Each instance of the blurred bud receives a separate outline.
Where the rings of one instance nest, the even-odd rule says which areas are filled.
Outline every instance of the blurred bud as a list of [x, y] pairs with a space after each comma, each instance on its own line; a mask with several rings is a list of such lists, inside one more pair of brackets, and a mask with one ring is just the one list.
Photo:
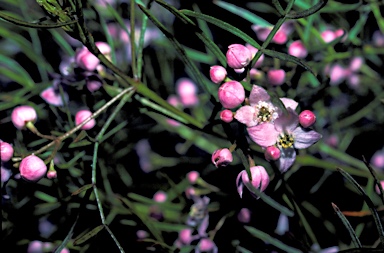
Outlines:
[[362, 66], [364, 61], [362, 57], [353, 57], [350, 62], [349, 66], [349, 70], [353, 71], [354, 72], [358, 71], [361, 67]]
[[228, 148], [225, 148], [214, 151], [214, 152], [211, 159], [213, 164], [218, 168], [219, 167], [224, 167], [231, 163], [233, 161], [233, 157], [231, 152]]
[[184, 245], [190, 245], [190, 244], [193, 239], [193, 235], [192, 237], [193, 230], [190, 228], [186, 228], [181, 230], [180, 230], [179, 234], [179, 238], [180, 242]]
[[57, 90], [52, 86], [47, 88], [40, 93], [40, 97], [46, 102], [49, 104], [56, 106], [63, 106], [65, 101], [67, 103], [69, 99], [68, 95], [65, 91], [63, 94], [63, 95], [64, 101], [63, 101], [63, 100], [59, 91]]
[[303, 41], [298, 40], [293, 42], [289, 45], [288, 52], [289, 54], [298, 58], [304, 58], [308, 55], [308, 51], [307, 50], [302, 42]]
[[197, 180], [198, 180], [200, 176], [199, 172], [195, 171], [192, 171], [187, 174], [187, 178], [190, 183], [191, 184], [195, 184]]
[[154, 194], [153, 199], [154, 201], [158, 203], [162, 203], [166, 201], [167, 199], [167, 194], [163, 191], [158, 191]]
[[371, 164], [379, 169], [384, 170], [384, 149], [383, 149], [375, 152], [370, 161]]
[[99, 90], [102, 85], [102, 83], [98, 80], [86, 80], [86, 85], [87, 89], [91, 92], [95, 92], [95, 91]]
[[234, 108], [238, 106], [244, 101], [245, 97], [245, 91], [243, 86], [239, 82], [235, 81], [229, 81], [221, 85], [218, 91], [218, 97], [220, 102], [224, 108], [230, 109]]
[[333, 66], [332, 66], [329, 71], [330, 79], [330, 84], [333, 85], [337, 85], [343, 82], [345, 79], [347, 72], [347, 71], [345, 68], [338, 64], [337, 64]]
[[336, 38], [336, 36], [334, 32], [330, 30], [326, 30], [321, 33], [322, 40], [323, 38], [324, 42], [328, 43], [332, 41]]
[[4, 141], [0, 140], [0, 157], [2, 162], [6, 162], [10, 160], [13, 156], [14, 150], [11, 144], [10, 144], [6, 142], [2, 142]]
[[210, 67], [210, 77], [213, 83], [219, 83], [223, 82], [227, 75], [227, 72], [225, 68], [221, 66], [217, 65]]
[[216, 245], [211, 239], [207, 238], [202, 238], [199, 242], [197, 246], [196, 253], [204, 253], [202, 252], [211, 253], [217, 253], [218, 251], [218, 249]]
[[176, 86], [176, 91], [178, 95], [183, 106], [187, 107], [191, 107], [195, 106], [199, 103], [199, 99], [197, 95], [197, 87], [195, 83], [191, 80], [187, 78], [182, 78], [177, 81]]
[[[379, 189], [378, 185], [375, 186], [375, 191], [379, 194], [381, 194], [380, 187]], [[382, 188], [384, 189], [384, 180], [382, 180], [379, 182]]]
[[281, 45], [286, 43], [288, 39], [288, 34], [284, 31], [281, 30], [281, 27], [276, 33], [273, 38], [272, 41], [277, 44], [280, 44]]
[[137, 238], [140, 239], [145, 239], [149, 237], [149, 233], [147, 231], [143, 230], [138, 230], [136, 233]]
[[268, 161], [275, 161], [279, 159], [281, 154], [281, 153], [280, 149], [275, 146], [270, 146], [268, 147], [267, 147], [264, 153], [265, 159]]
[[237, 217], [240, 222], [245, 223], [249, 223], [251, 219], [251, 211], [247, 208], [242, 208], [239, 212]]
[[286, 74], [284, 70], [282, 69], [271, 69], [273, 70], [269, 70], [267, 73], [268, 82], [272, 85], [282, 85], [285, 81], [285, 76]]
[[1, 166], [1, 182], [4, 183], [8, 181], [12, 174], [11, 170], [4, 168], [6, 167]]
[[[92, 115], [92, 112], [88, 110], [81, 110], [76, 113], [75, 120], [76, 125], [78, 125], [80, 124]], [[95, 125], [96, 123], [95, 119], [91, 119], [91, 120], [84, 125], [83, 125], [81, 129], [86, 130], [92, 129]]]
[[312, 111], [308, 110], [303, 110], [299, 115], [299, 123], [305, 128], [307, 128], [313, 125], [316, 121], [316, 117], [314, 113]]
[[226, 109], [220, 112], [220, 119], [225, 122], [228, 123], [229, 123], [233, 120], [234, 116], [232, 111], [230, 110]]
[[246, 47], [240, 44], [233, 44], [228, 47], [228, 50], [226, 54], [226, 55], [228, 66], [229, 66], [234, 69], [240, 69], [245, 67], [249, 64], [252, 59], [252, 55], [249, 49]]
[[39, 181], [47, 172], [47, 167], [42, 159], [41, 159], [37, 156], [33, 155], [29, 155], [22, 160], [19, 166], [19, 169], [21, 177], [28, 181], [35, 182]]
[[287, 232], [289, 231], [289, 221], [287, 216], [281, 213], [278, 220], [277, 226], [275, 232], [277, 234], [282, 236], [283, 235]]
[[47, 173], [47, 178], [52, 179], [57, 178], [57, 171], [55, 170], [49, 170]]
[[[246, 46], [250, 51], [252, 56], [252, 60], [258, 51], [258, 49], [247, 43]], [[261, 55], [257, 61], [256, 62], [254, 66], [251, 67], [256, 68], [257, 68], [261, 66], [265, 57], [264, 54], [261, 54]]]
[[250, 169], [252, 180], [251, 182], [249, 178], [246, 170], [241, 171], [238, 175], [236, 181], [237, 189], [240, 196], [241, 197], [242, 197], [244, 184], [252, 194], [254, 197], [259, 198], [251, 192], [255, 189], [257, 189], [260, 191], [264, 191], [267, 187], [269, 183], [269, 176], [264, 167], [262, 166], [252, 166]]
[[382, 34], [380, 30], [376, 30], [373, 34], [372, 37], [373, 45], [377, 47], [384, 47], [384, 34]]
[[11, 116], [12, 121], [15, 127], [19, 129], [23, 129], [28, 121], [33, 123], [37, 120], [37, 116], [36, 112], [34, 108], [30, 106], [19, 106], [14, 109]]
[[[87, 47], [82, 47], [81, 49], [76, 52], [75, 59], [76, 64], [81, 68], [82, 68], [88, 71], [95, 71], [100, 62], [98, 58], [89, 51]], [[110, 47], [107, 43], [103, 42], [96, 42], [95, 44], [101, 53], [107, 57], [108, 58], [111, 51]]]

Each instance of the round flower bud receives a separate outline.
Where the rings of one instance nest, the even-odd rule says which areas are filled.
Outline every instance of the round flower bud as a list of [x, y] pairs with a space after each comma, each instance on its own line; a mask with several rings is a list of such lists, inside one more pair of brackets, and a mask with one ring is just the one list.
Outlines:
[[221, 111], [220, 115], [220, 119], [225, 122], [228, 123], [230, 123], [233, 119], [234, 118], [233, 113], [231, 110], [225, 109], [226, 110]]
[[49, 172], [48, 170], [47, 177], [47, 178], [52, 179], [57, 178], [57, 171], [55, 170], [50, 170]]
[[167, 198], [167, 194], [163, 191], [159, 191], [155, 193], [153, 197], [153, 200], [156, 202], [161, 203], [165, 202]]
[[188, 107], [195, 106], [199, 103], [199, 99], [197, 95], [198, 90], [196, 84], [191, 80], [187, 78], [182, 78], [177, 81], [176, 87], [176, 91], [180, 98], [180, 102], [181, 102], [183, 106]]
[[10, 160], [12, 158], [14, 150], [13, 149], [12, 145], [6, 142], [3, 142], [1, 139], [0, 141], [0, 157], [2, 162], [6, 162]]
[[240, 222], [245, 223], [249, 223], [251, 219], [251, 211], [247, 208], [242, 208], [239, 212], [237, 217]]
[[354, 71], [358, 71], [361, 67], [362, 66], [364, 61], [362, 57], [353, 57], [349, 65], [349, 70]]
[[27, 122], [34, 122], [37, 120], [37, 116], [36, 112], [34, 108], [30, 106], [19, 106], [14, 109], [11, 115], [11, 118], [13, 123], [15, 127], [19, 129], [23, 129], [25, 126]]
[[217, 167], [224, 167], [226, 166], [233, 161], [233, 157], [231, 152], [229, 149], [225, 148], [214, 151], [214, 152], [211, 159], [213, 164]]
[[234, 69], [240, 69], [245, 67], [249, 64], [252, 59], [252, 54], [250, 50], [246, 47], [240, 44], [233, 44], [228, 47], [228, 50], [226, 54], [226, 55], [228, 66], [229, 66]]
[[255, 198], [259, 198], [251, 192], [255, 190], [253, 189], [258, 189], [260, 191], [264, 191], [267, 187], [269, 183], [269, 176], [264, 167], [262, 166], [252, 166], [250, 169], [252, 181], [250, 181], [250, 179], [246, 170], [241, 171], [238, 175], [236, 180], [237, 190], [241, 198], [242, 198], [243, 190], [243, 188], [245, 185]]
[[187, 176], [188, 181], [192, 184], [196, 183], [196, 182], [200, 176], [199, 174], [200, 173], [196, 171], [192, 171], [188, 173]]
[[28, 181], [36, 182], [43, 178], [44, 176], [47, 172], [47, 167], [42, 159], [41, 159], [37, 156], [33, 155], [29, 155], [22, 160], [20, 164], [19, 169], [21, 177]]
[[308, 110], [303, 110], [299, 115], [299, 123], [305, 128], [307, 128], [311, 126], [315, 123], [316, 119], [316, 117], [314, 113], [312, 111]]
[[291, 43], [288, 49], [288, 52], [289, 54], [298, 58], [305, 58], [307, 56], [308, 52], [303, 43], [299, 40], [298, 40]]
[[[375, 192], [376, 190], [377, 194], [381, 194], [380, 187], [379, 189], [378, 185], [375, 186]], [[384, 189], [384, 180], [382, 180], [378, 183], [380, 183], [383, 189]]]
[[195, 251], [198, 252], [217, 252], [217, 247], [213, 241], [211, 239], [207, 238], [202, 238], [198, 244], [197, 246], [199, 251]]
[[212, 82], [217, 83], [221, 83], [226, 78], [227, 74], [227, 72], [225, 68], [221, 66], [215, 65], [210, 67], [210, 77], [212, 81]]
[[88, 71], [94, 71], [99, 64], [100, 62], [100, 60], [94, 55], [85, 47], [82, 48], [76, 52], [75, 59], [76, 64], [81, 68]]
[[280, 149], [275, 146], [271, 146], [267, 147], [264, 154], [267, 161], [275, 161], [279, 159], [281, 154], [281, 153]]
[[267, 76], [268, 80], [271, 85], [282, 85], [285, 81], [285, 76], [286, 74], [284, 70], [282, 69], [278, 69], [274, 70], [269, 70], [267, 74]]
[[244, 101], [245, 97], [245, 91], [243, 86], [239, 82], [235, 81], [229, 81], [221, 85], [218, 91], [218, 97], [220, 102], [224, 108], [230, 109], [234, 108], [238, 106]]
[[[75, 120], [76, 125], [82, 124], [81, 123], [92, 115], [92, 112], [88, 110], [81, 110], [76, 113]], [[92, 119], [84, 125], [81, 129], [86, 130], [92, 129], [95, 125], [96, 123], [95, 119]]]
[[102, 83], [100, 81], [96, 80], [88, 80], [86, 81], [86, 85], [87, 89], [91, 92], [94, 92], [98, 90], [99, 90], [102, 85]]
[[186, 228], [181, 230], [180, 230], [179, 234], [179, 238], [180, 242], [184, 245], [189, 245], [191, 242], [193, 238], [192, 234], [193, 232], [194, 231], [190, 228]]
[[384, 170], [384, 149], [383, 149], [375, 152], [370, 161], [372, 165], [373, 165], [379, 169]]

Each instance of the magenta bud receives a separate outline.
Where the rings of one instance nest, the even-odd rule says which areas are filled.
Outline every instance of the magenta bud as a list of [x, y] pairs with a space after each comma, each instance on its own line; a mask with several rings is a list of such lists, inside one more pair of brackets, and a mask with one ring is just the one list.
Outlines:
[[188, 245], [192, 242], [193, 238], [192, 234], [193, 232], [194, 231], [190, 228], [186, 228], [181, 230], [180, 230], [179, 234], [179, 238], [180, 242], [184, 245]]
[[237, 190], [240, 196], [241, 198], [243, 193], [243, 188], [245, 185], [252, 194], [253, 189], [257, 189], [260, 191], [264, 191], [267, 187], [269, 183], [269, 176], [267, 172], [263, 166], [252, 166], [250, 169], [252, 180], [251, 182], [246, 170], [241, 171], [238, 175], [236, 180]]
[[281, 154], [281, 153], [280, 149], [275, 146], [270, 146], [266, 148], [264, 155], [266, 160], [269, 161], [275, 161], [279, 159]]
[[37, 120], [37, 116], [36, 112], [34, 108], [30, 106], [19, 106], [14, 109], [11, 115], [11, 118], [13, 123], [15, 127], [19, 129], [23, 129], [25, 126], [27, 122], [34, 122]]
[[0, 157], [2, 162], [6, 162], [10, 160], [13, 156], [14, 150], [11, 144], [10, 144], [6, 142], [2, 142], [4, 141], [0, 140]]
[[231, 163], [233, 161], [233, 157], [231, 152], [229, 149], [225, 148], [224, 148], [214, 151], [214, 152], [211, 159], [213, 164], [218, 168], [219, 167], [224, 167]]
[[188, 173], [187, 176], [188, 181], [192, 184], [196, 183], [196, 182], [200, 176], [199, 174], [200, 173], [196, 171], [192, 171]]
[[382, 34], [380, 30], [376, 30], [373, 34], [372, 37], [372, 41], [374, 46], [379, 47], [384, 47], [384, 34]]
[[245, 97], [245, 92], [244, 88], [241, 84], [240, 82], [234, 81], [229, 81], [221, 85], [218, 91], [218, 97], [220, 102], [224, 108], [230, 109], [234, 108], [238, 106], [244, 101]]
[[336, 40], [336, 36], [334, 32], [330, 30], [326, 30], [322, 32], [321, 35], [321, 36], [324, 41], [324, 42], [328, 43], [334, 40], [335, 38]]
[[384, 170], [384, 149], [383, 149], [375, 152], [371, 159], [370, 163], [379, 169]]
[[162, 203], [166, 201], [167, 199], [167, 194], [163, 191], [158, 191], [154, 194], [153, 199], [154, 201], [158, 203]]
[[363, 63], [363, 61], [364, 61], [362, 57], [353, 57], [349, 65], [349, 69], [352, 71], [358, 71], [361, 67]]
[[76, 64], [81, 68], [88, 71], [94, 71], [99, 64], [100, 62], [98, 58], [94, 55], [85, 47], [82, 48], [76, 52], [75, 59]]
[[194, 251], [197, 252], [207, 252], [216, 253], [217, 251], [217, 247], [213, 241], [211, 239], [207, 238], [202, 238], [199, 242], [197, 246], [199, 251]]
[[272, 69], [274, 70], [269, 70], [267, 74], [268, 82], [272, 85], [279, 86], [277, 85], [282, 85], [285, 81], [285, 76], [286, 74], [284, 70], [282, 69]]
[[316, 117], [314, 113], [312, 111], [308, 110], [303, 110], [299, 115], [299, 123], [305, 128], [307, 128], [311, 126], [315, 123], [316, 119]]
[[99, 90], [102, 85], [102, 83], [100, 81], [96, 80], [88, 80], [86, 81], [86, 85], [87, 89], [91, 92], [94, 92], [98, 90]]
[[[76, 125], [82, 124], [81, 123], [92, 115], [92, 112], [88, 110], [81, 110], [76, 113], [75, 120]], [[92, 129], [95, 125], [96, 123], [95, 119], [91, 119], [91, 120], [84, 125], [83, 125], [81, 129], [86, 130]]]
[[338, 64], [336, 64], [329, 69], [330, 80], [330, 84], [332, 85], [336, 85], [342, 83], [345, 79], [348, 73], [348, 70]]
[[61, 95], [58, 91], [54, 90], [56, 89], [52, 86], [44, 90], [40, 93], [41, 98], [42, 98], [49, 104], [56, 106], [63, 106], [65, 101], [66, 102], [68, 102], [69, 98], [67, 93], [64, 92], [63, 94], [64, 101], [61, 96]]
[[55, 170], [49, 170], [47, 173], [47, 178], [52, 179], [57, 178], [57, 171]]
[[220, 112], [220, 119], [225, 122], [228, 123], [229, 123], [233, 120], [234, 116], [232, 111], [230, 110], [226, 109]]
[[227, 72], [225, 68], [221, 66], [215, 65], [216, 66], [211, 66], [210, 71], [210, 77], [213, 83], [219, 83], [223, 82], [227, 75]]
[[229, 66], [234, 69], [240, 69], [245, 67], [249, 64], [252, 59], [252, 54], [250, 50], [246, 47], [240, 44], [233, 44], [228, 47], [228, 50], [226, 54], [226, 55], [228, 66]]
[[47, 172], [47, 167], [42, 159], [41, 159], [37, 156], [33, 155], [29, 155], [22, 160], [20, 164], [19, 169], [21, 177], [28, 181], [35, 182], [39, 181]]
[[303, 43], [299, 40], [298, 40], [291, 43], [288, 49], [288, 52], [289, 54], [298, 58], [305, 58], [307, 56], [308, 52]]
[[[380, 189], [376, 184], [375, 188], [375, 192], [376, 190], [377, 194], [381, 194]], [[384, 189], [384, 180], [382, 180], [378, 183], [380, 183], [382, 188]]]
[[239, 212], [237, 217], [240, 222], [245, 223], [249, 223], [251, 219], [251, 211], [247, 208], [242, 208]]
[[272, 40], [274, 43], [282, 45], [283, 44], [287, 42], [288, 38], [288, 34], [283, 30], [279, 29], [274, 36]]
[[196, 191], [194, 187], [187, 187], [185, 191], [186, 196], [188, 199], [192, 199], [195, 195], [196, 197]]
[[182, 78], [177, 81], [176, 86], [176, 91], [178, 95], [183, 106], [188, 107], [195, 106], [199, 103], [199, 99], [197, 95], [197, 91], [198, 91], [196, 84], [191, 80], [187, 78]]

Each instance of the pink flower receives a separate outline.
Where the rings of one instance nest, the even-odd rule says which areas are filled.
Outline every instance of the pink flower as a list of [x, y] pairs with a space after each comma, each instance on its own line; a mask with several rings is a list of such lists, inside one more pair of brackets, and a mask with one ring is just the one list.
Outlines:
[[57, 171], [55, 170], [50, 170], [49, 172], [48, 170], [47, 177], [47, 178], [52, 179], [57, 178]]
[[220, 112], [220, 119], [225, 122], [228, 123], [229, 123], [233, 120], [234, 116], [232, 111], [230, 110], [226, 109]]
[[225, 148], [217, 150], [212, 154], [212, 159], [211, 157], [212, 162], [217, 168], [221, 166], [221, 167], [225, 167], [226, 166], [233, 161], [233, 157], [231, 152], [229, 149]]
[[13, 156], [14, 150], [11, 144], [10, 144], [6, 142], [2, 142], [4, 141], [0, 140], [0, 157], [2, 162], [6, 162], [10, 160]]
[[87, 88], [90, 92], [94, 92], [98, 90], [99, 90], [102, 85], [102, 83], [98, 80], [86, 80], [86, 84]]
[[166, 201], [167, 199], [167, 194], [163, 191], [158, 191], [154, 194], [153, 199], [154, 201], [158, 203], [162, 203]]
[[[75, 61], [79, 67], [84, 69], [88, 71], [95, 71], [100, 62], [98, 58], [94, 55], [85, 47], [84, 47], [79, 50], [76, 53], [75, 57]], [[111, 50], [110, 46], [107, 43], [103, 42], [95, 42], [96, 46], [97, 46], [101, 53], [107, 56], [110, 54]]]
[[239, 212], [237, 217], [240, 222], [245, 223], [249, 223], [251, 219], [251, 211], [247, 208], [242, 208]]
[[[378, 185], [375, 186], [375, 191], [379, 194], [381, 194], [380, 187], [379, 189]], [[379, 182], [383, 189], [384, 189], [384, 180], [382, 180]]]
[[220, 102], [224, 108], [230, 109], [234, 108], [238, 106], [244, 101], [245, 97], [245, 91], [243, 86], [239, 82], [235, 81], [229, 81], [221, 85], [218, 91], [218, 97]]
[[348, 69], [353, 72], [357, 72], [360, 69], [364, 62], [364, 59], [361, 57], [353, 57], [350, 62]]
[[195, 253], [204, 253], [202, 252], [211, 253], [217, 253], [218, 251], [218, 249], [216, 245], [211, 239], [207, 238], [202, 238], [199, 242], [195, 251]]
[[[293, 22], [288, 21], [288, 22], [283, 23], [282, 25], [276, 33], [271, 41], [277, 44], [284, 44], [288, 41], [288, 37], [292, 32], [294, 28], [293, 26]], [[259, 40], [264, 41], [265, 41], [272, 29], [272, 28], [273, 27], [269, 26], [252, 25], [252, 29], [256, 34]]]
[[312, 111], [308, 110], [305, 110], [301, 112], [299, 116], [299, 123], [305, 128], [307, 128], [311, 126], [315, 123], [316, 119], [316, 117], [314, 113]]
[[321, 34], [321, 36], [324, 41], [324, 42], [328, 43], [334, 40], [339, 37], [343, 36], [344, 32], [342, 29], [338, 29], [334, 31], [330, 30], [332, 29], [326, 29], [328, 30], [324, 30]]
[[[80, 124], [92, 115], [92, 112], [88, 110], [81, 110], [76, 113], [75, 120], [76, 125], [78, 125]], [[81, 129], [86, 130], [92, 129], [95, 125], [96, 123], [95, 119], [91, 119], [91, 120], [84, 125], [83, 125]]]
[[272, 85], [276, 86], [281, 85], [285, 82], [285, 78], [286, 74], [284, 70], [282, 69], [272, 69], [267, 72], [268, 82]]
[[23, 129], [25, 126], [27, 122], [34, 122], [37, 120], [37, 116], [36, 112], [34, 108], [30, 106], [19, 106], [14, 109], [11, 116], [12, 121], [15, 127], [19, 129]]
[[217, 65], [210, 67], [210, 77], [213, 83], [219, 83], [223, 82], [227, 75], [227, 72], [225, 68], [221, 66]]
[[42, 98], [49, 104], [56, 106], [63, 106], [65, 101], [67, 103], [69, 99], [68, 95], [65, 91], [63, 94], [63, 95], [64, 101], [63, 101], [63, 100], [59, 91], [57, 90], [52, 86], [49, 87], [40, 93], [41, 98]]
[[21, 177], [28, 181], [36, 182], [43, 178], [47, 171], [47, 167], [45, 164], [43, 160], [42, 160], [37, 156], [33, 155], [29, 155], [22, 160], [19, 166], [20, 173]]
[[243, 191], [243, 187], [246, 186], [251, 193], [255, 198], [259, 198], [253, 193], [254, 189], [258, 189], [260, 191], [264, 191], [267, 187], [269, 183], [269, 176], [267, 172], [263, 166], [252, 166], [250, 169], [251, 175], [251, 179], [249, 178], [246, 170], [241, 171], [238, 175], [236, 180], [237, 190], [240, 196], [241, 199], [242, 197]]
[[349, 71], [345, 68], [338, 64], [332, 66], [329, 71], [330, 79], [330, 84], [333, 85], [337, 85], [343, 82], [345, 79]]
[[248, 132], [251, 139], [256, 143], [262, 147], [267, 147], [275, 145], [280, 149], [281, 155], [278, 161], [278, 165], [281, 172], [285, 172], [294, 163], [296, 156], [295, 148], [300, 149], [308, 148], [319, 140], [322, 136], [314, 130], [303, 129], [302, 127], [298, 126], [299, 118], [297, 114], [291, 108], [287, 108], [287, 113], [281, 115], [275, 120], [273, 124], [269, 122], [248, 128]]
[[180, 230], [179, 234], [179, 238], [180, 242], [184, 245], [190, 245], [190, 242], [191, 244], [193, 238], [192, 233], [193, 233], [193, 229], [189, 228], [185, 228], [185, 229]]
[[193, 184], [197, 182], [196, 181], [199, 179], [200, 175], [199, 172], [195, 171], [192, 171], [187, 174], [187, 178], [189, 182], [189, 183]]
[[299, 40], [298, 40], [291, 43], [288, 49], [288, 52], [289, 54], [298, 58], [305, 58], [308, 54], [308, 52], [303, 43]]
[[6, 167], [1, 166], [1, 182], [3, 183], [8, 181], [12, 174], [11, 170], [4, 168]]
[[228, 50], [226, 54], [226, 55], [228, 66], [234, 69], [241, 69], [245, 67], [249, 64], [252, 59], [252, 54], [248, 48], [240, 44], [233, 44], [228, 47]]
[[379, 169], [384, 170], [384, 148], [381, 150], [379, 150], [375, 152], [370, 161], [372, 165], [378, 168]]
[[[252, 55], [252, 60], [254, 57], [258, 51], [258, 49], [247, 43], [245, 46], [249, 49]], [[253, 67], [253, 68], [257, 68], [261, 66], [263, 62], [265, 57], [264, 54], [261, 54], [260, 58], [258, 59]]]
[[199, 99], [197, 95], [197, 87], [195, 83], [191, 80], [187, 78], [180, 78], [176, 83], [176, 92], [178, 95], [183, 106], [187, 107], [191, 107], [195, 106], [199, 103]]
[[[252, 127], [265, 122], [273, 122], [277, 118], [281, 111], [278, 107], [272, 104], [271, 99], [269, 95], [265, 89], [257, 85], [253, 85], [249, 98], [250, 105], [246, 105], [241, 107], [236, 111], [235, 118], [240, 122], [244, 124], [248, 127]], [[291, 99], [285, 98], [280, 98], [286, 108], [291, 108], [295, 110], [298, 104], [297, 102]]]

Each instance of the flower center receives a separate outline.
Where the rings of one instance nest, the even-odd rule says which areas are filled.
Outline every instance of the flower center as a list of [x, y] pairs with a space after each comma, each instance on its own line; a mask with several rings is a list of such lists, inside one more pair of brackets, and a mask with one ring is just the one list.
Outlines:
[[272, 121], [276, 119], [278, 115], [277, 115], [275, 107], [270, 103], [263, 101], [259, 101], [257, 105], [255, 106], [256, 110], [255, 117], [256, 115], [256, 120], [260, 123], [264, 122], [268, 122]]
[[278, 141], [278, 146], [286, 149], [287, 148], [291, 147], [292, 145], [293, 147], [294, 141], [294, 137], [292, 135], [288, 134], [283, 134], [279, 136]]

